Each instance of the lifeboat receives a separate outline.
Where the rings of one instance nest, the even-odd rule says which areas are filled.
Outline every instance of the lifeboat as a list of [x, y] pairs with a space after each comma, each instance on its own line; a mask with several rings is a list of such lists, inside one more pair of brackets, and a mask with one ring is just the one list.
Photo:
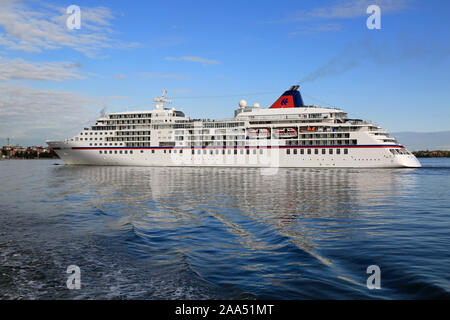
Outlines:
[[258, 137], [261, 138], [266, 138], [270, 137], [270, 130], [266, 129], [259, 129], [258, 132]]
[[297, 137], [297, 130], [293, 128], [280, 128], [274, 130], [274, 136], [277, 138], [288, 138]]
[[271, 130], [263, 128], [265, 129], [249, 129], [248, 131], [248, 135], [250, 139], [261, 138], [266, 138], [270, 137], [270, 131]]
[[249, 129], [248, 132], [249, 137], [252, 138], [253, 138], [257, 137], [258, 133], [258, 130], [256, 129]]

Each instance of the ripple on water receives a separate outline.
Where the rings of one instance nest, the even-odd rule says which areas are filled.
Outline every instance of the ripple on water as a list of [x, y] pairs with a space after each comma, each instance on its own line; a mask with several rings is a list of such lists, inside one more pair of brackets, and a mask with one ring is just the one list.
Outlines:
[[[274, 175], [262, 175], [259, 169], [215, 168], [161, 168], [52, 166], [54, 161], [11, 161], [0, 163], [0, 200], [3, 204], [0, 211], [0, 298], [123, 299], [217, 299], [240, 298], [310, 299], [375, 298], [380, 299], [449, 298], [448, 264], [450, 255], [447, 245], [450, 241], [449, 228], [450, 202], [450, 160], [423, 161], [424, 168], [417, 170], [317, 169], [281, 169]], [[379, 265], [382, 271], [382, 291], [371, 291], [366, 288], [366, 267], [372, 264]], [[67, 290], [65, 283], [67, 279], [66, 269], [69, 264], [79, 265], [82, 271], [82, 290]]]

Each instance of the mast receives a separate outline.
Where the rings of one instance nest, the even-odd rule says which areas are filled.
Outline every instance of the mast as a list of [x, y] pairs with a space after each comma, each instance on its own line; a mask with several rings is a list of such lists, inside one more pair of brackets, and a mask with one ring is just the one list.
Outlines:
[[167, 91], [164, 87], [164, 89], [161, 96], [157, 97], [156, 96], [153, 100], [155, 103], [155, 109], [158, 110], [163, 110], [164, 108], [164, 104], [167, 103], [171, 103], [171, 100], [167, 98], [166, 93], [167, 95]]

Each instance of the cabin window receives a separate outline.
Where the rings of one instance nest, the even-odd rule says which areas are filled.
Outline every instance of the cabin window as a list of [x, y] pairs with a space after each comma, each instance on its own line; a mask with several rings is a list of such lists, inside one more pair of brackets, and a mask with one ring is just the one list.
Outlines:
[[286, 149], [286, 154], [290, 155], [288, 154], [290, 154], [290, 149]]
[[318, 149], [315, 149], [315, 153], [317, 156], [318, 152], [319, 154]]
[[307, 154], [311, 154], [311, 149], [307, 149]]
[[330, 148], [329, 150], [329, 154], [332, 155], [333, 153], [333, 149]]
[[155, 150], [153, 148], [152, 153], [155, 153]]
[[102, 151], [100, 149], [99, 153], [102, 154]]
[[300, 154], [304, 155], [302, 154], [304, 154], [304, 149], [300, 149]]
[[344, 149], [344, 154], [348, 154], [348, 149]]
[[130, 150], [130, 154], [133, 154], [133, 150]]
[[326, 154], [326, 149], [322, 149], [322, 154]]

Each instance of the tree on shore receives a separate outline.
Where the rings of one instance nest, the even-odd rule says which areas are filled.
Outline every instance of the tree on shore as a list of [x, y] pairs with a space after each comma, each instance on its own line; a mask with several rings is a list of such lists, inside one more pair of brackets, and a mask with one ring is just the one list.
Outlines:
[[412, 152], [416, 157], [425, 158], [431, 158], [446, 157], [450, 157], [450, 151], [438, 150], [431, 151], [427, 150], [425, 151], [418, 151]]

